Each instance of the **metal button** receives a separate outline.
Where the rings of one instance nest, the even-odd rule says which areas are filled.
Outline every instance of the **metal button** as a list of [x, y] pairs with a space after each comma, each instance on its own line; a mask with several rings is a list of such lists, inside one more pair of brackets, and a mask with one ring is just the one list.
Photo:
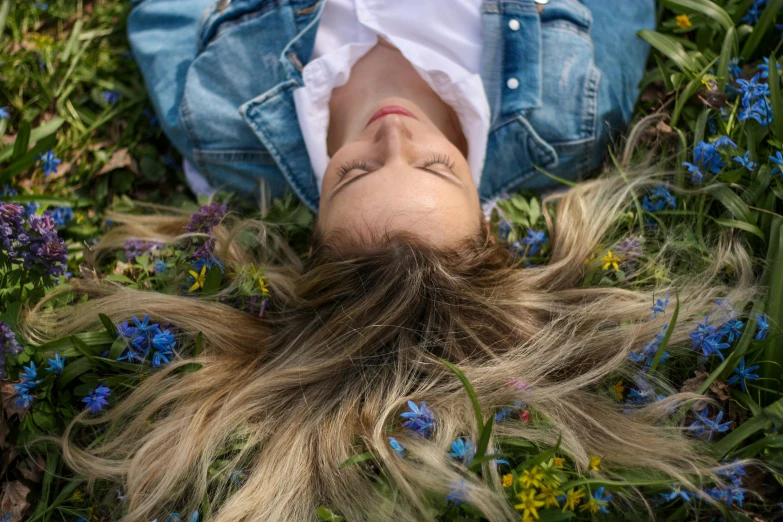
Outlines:
[[519, 87], [519, 83], [518, 79], [514, 78], [509, 78], [507, 81], [507, 86], [508, 88], [513, 90], [518, 88]]
[[549, 3], [549, 0], [534, 0], [536, 4], [544, 5]]
[[232, 0], [218, 0], [216, 7], [216, 10], [221, 12], [227, 8], [231, 1]]
[[516, 31], [520, 29], [520, 22], [515, 19], [511, 19], [508, 24], [509, 28], [513, 31]]

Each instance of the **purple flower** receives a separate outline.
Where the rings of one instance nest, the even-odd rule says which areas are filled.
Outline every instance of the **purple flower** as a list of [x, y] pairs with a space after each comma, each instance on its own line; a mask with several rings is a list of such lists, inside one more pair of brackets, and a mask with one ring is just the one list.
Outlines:
[[205, 205], [199, 208], [199, 210], [191, 215], [189, 224], [184, 227], [186, 231], [193, 233], [204, 233], [211, 234], [213, 227], [219, 225], [225, 216], [227, 209], [226, 205], [221, 205], [216, 202], [212, 202], [211, 204]]
[[86, 403], [85, 410], [90, 410], [93, 415], [103, 411], [103, 408], [109, 404], [107, 400], [110, 394], [110, 388], [109, 388], [102, 384], [94, 390], [90, 391], [88, 396], [83, 398], [81, 402]]
[[38, 160], [42, 162], [42, 168], [43, 168], [45, 177], [48, 177], [51, 173], [56, 173], [58, 169], [58, 165], [63, 161], [56, 157], [53, 150], [50, 150], [45, 153], [38, 154]]
[[17, 258], [20, 253], [24, 268], [30, 270], [37, 270], [48, 274], [52, 277], [58, 277], [64, 273], [67, 268], [67, 247], [64, 241], [57, 235], [56, 226], [50, 214], [46, 213], [41, 216], [35, 214], [28, 216], [28, 228], [18, 241]]
[[163, 248], [164, 244], [156, 241], [146, 241], [134, 239], [126, 241], [122, 247], [126, 250], [125, 254], [126, 260], [131, 261], [136, 258], [134, 257], [150, 254], [156, 249]]
[[403, 424], [403, 426], [414, 432], [427, 438], [431, 437], [434, 427], [434, 422], [435, 418], [434, 414], [427, 406], [425, 402], [421, 402], [421, 406], [417, 406], [412, 400], [407, 402], [410, 411], [402, 413], [401, 417], [407, 419]]
[[4, 202], [0, 201], [0, 249], [6, 252], [10, 258], [14, 258], [15, 254], [15, 244], [24, 234], [24, 210], [22, 206], [16, 203]]

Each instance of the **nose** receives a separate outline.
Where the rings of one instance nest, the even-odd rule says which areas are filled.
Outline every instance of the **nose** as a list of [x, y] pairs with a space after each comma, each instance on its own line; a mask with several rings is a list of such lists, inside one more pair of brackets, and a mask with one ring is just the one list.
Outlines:
[[382, 118], [374, 137], [374, 142], [384, 157], [384, 163], [387, 163], [398, 157], [403, 156], [408, 146], [412, 143], [413, 133], [405, 120], [411, 119], [404, 116], [393, 114]]

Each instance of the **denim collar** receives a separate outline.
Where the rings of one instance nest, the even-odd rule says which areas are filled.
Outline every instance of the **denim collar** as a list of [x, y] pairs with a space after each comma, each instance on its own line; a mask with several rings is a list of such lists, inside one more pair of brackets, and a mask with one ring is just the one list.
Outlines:
[[[500, 154], [493, 158], [488, 153], [479, 193], [482, 198], [495, 197], [522, 175], [528, 175], [534, 170], [532, 163], [548, 168], [557, 164], [557, 155], [553, 148], [540, 139], [524, 117], [525, 112], [541, 106], [541, 78], [540, 17], [534, 0], [493, 0], [482, 3], [483, 49], [481, 74], [491, 111], [490, 144], [497, 141], [492, 139], [495, 130], [504, 129], [499, 134], [505, 135], [503, 143], [516, 143], [514, 154]], [[296, 195], [301, 198], [313, 212], [318, 212], [320, 196], [315, 177], [297, 119], [293, 91], [303, 85], [301, 70], [310, 59], [321, 14], [326, 0], [321, 0], [303, 21], [303, 28], [284, 49], [279, 58], [287, 79], [259, 96], [244, 103], [240, 108], [241, 115], [272, 156]], [[511, 96], [503, 96], [508, 90], [505, 80], [510, 77], [517, 78], [520, 83]], [[516, 35], [510, 35], [507, 28], [512, 18], [520, 24]], [[487, 176], [487, 170], [501, 175]], [[526, 38], [517, 38], [520, 33]]]

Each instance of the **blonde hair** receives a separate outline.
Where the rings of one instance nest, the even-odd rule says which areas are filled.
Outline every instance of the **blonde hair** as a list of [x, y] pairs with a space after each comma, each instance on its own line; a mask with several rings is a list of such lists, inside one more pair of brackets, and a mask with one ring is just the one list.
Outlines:
[[[214, 300], [133, 290], [87, 277], [74, 281], [71, 290], [91, 294], [91, 299], [71, 309], [45, 312], [41, 306], [27, 313], [27, 334], [40, 339], [99, 328], [98, 312], [120, 322], [134, 314], [172, 323], [190, 337], [203, 333], [203, 350], [197, 357], [178, 359], [147, 377], [135, 391], [97, 418], [79, 414], [60, 440], [65, 460], [78, 474], [119, 482], [128, 502], [122, 521], [138, 521], [199, 507], [204, 497], [217, 501], [209, 519], [221, 522], [253, 520], [312, 521], [319, 505], [329, 506], [348, 520], [435, 520], [425, 501], [428, 491], [446, 494], [465, 468], [445, 454], [451, 442], [461, 434], [478, 440], [473, 409], [459, 380], [436, 359], [452, 361], [469, 377], [484, 410], [513, 404], [521, 395], [505, 381], [517, 377], [531, 386], [523, 398], [534, 415], [535, 422], [505, 421], [496, 425], [490, 452], [499, 438], [519, 437], [540, 445], [560, 445], [579, 471], [587, 471], [591, 454], [603, 457], [602, 476], [613, 477], [612, 469], [629, 468], [660, 473], [693, 489], [712, 474], [716, 463], [670, 419], [671, 411], [695, 395], [675, 393], [663, 400], [626, 411], [629, 406], [613, 398], [605, 382], [609, 376], [633, 376], [628, 354], [657, 335], [669, 317], [650, 318], [654, 295], [680, 292], [679, 320], [669, 346], [686, 341], [687, 333], [719, 297], [741, 305], [756, 292], [749, 256], [733, 236], [720, 237], [707, 269], [647, 290], [582, 286], [587, 258], [618, 232], [619, 217], [654, 180], [640, 174], [627, 182], [615, 173], [546, 198], [543, 205], [552, 250], [548, 263], [524, 268], [503, 245], [492, 243], [486, 234], [467, 239], [458, 249], [439, 249], [403, 232], [360, 244], [340, 235], [316, 236], [313, 255], [302, 261], [271, 228], [259, 221], [226, 219], [216, 230], [216, 254], [227, 266], [266, 263], [272, 302], [262, 319]], [[96, 246], [98, 252], [118, 246], [124, 237], [171, 242], [178, 238], [187, 217], [111, 215], [121, 225]], [[489, 466], [494, 489], [472, 480], [469, 501], [490, 520], [519, 520], [503, 493], [495, 466]], [[436, 427], [430, 440], [408, 434], [398, 424], [407, 400], [425, 401], [436, 416]], [[341, 462], [367, 449], [399, 491], [393, 502], [373, 488], [373, 467], [362, 464], [337, 469]], [[71, 441], [77, 427], [105, 426], [105, 438], [89, 448]], [[242, 467], [248, 478], [235, 490], [223, 474], [218, 480], [208, 472], [217, 459], [229, 470]], [[387, 436], [395, 436], [415, 458], [399, 459], [389, 446]], [[247, 248], [247, 234], [254, 236], [260, 248]], [[203, 366], [196, 372], [182, 372], [190, 362]], [[732, 269], [732, 284], [725, 283], [722, 270]], [[650, 381], [673, 393], [662, 379]]]

